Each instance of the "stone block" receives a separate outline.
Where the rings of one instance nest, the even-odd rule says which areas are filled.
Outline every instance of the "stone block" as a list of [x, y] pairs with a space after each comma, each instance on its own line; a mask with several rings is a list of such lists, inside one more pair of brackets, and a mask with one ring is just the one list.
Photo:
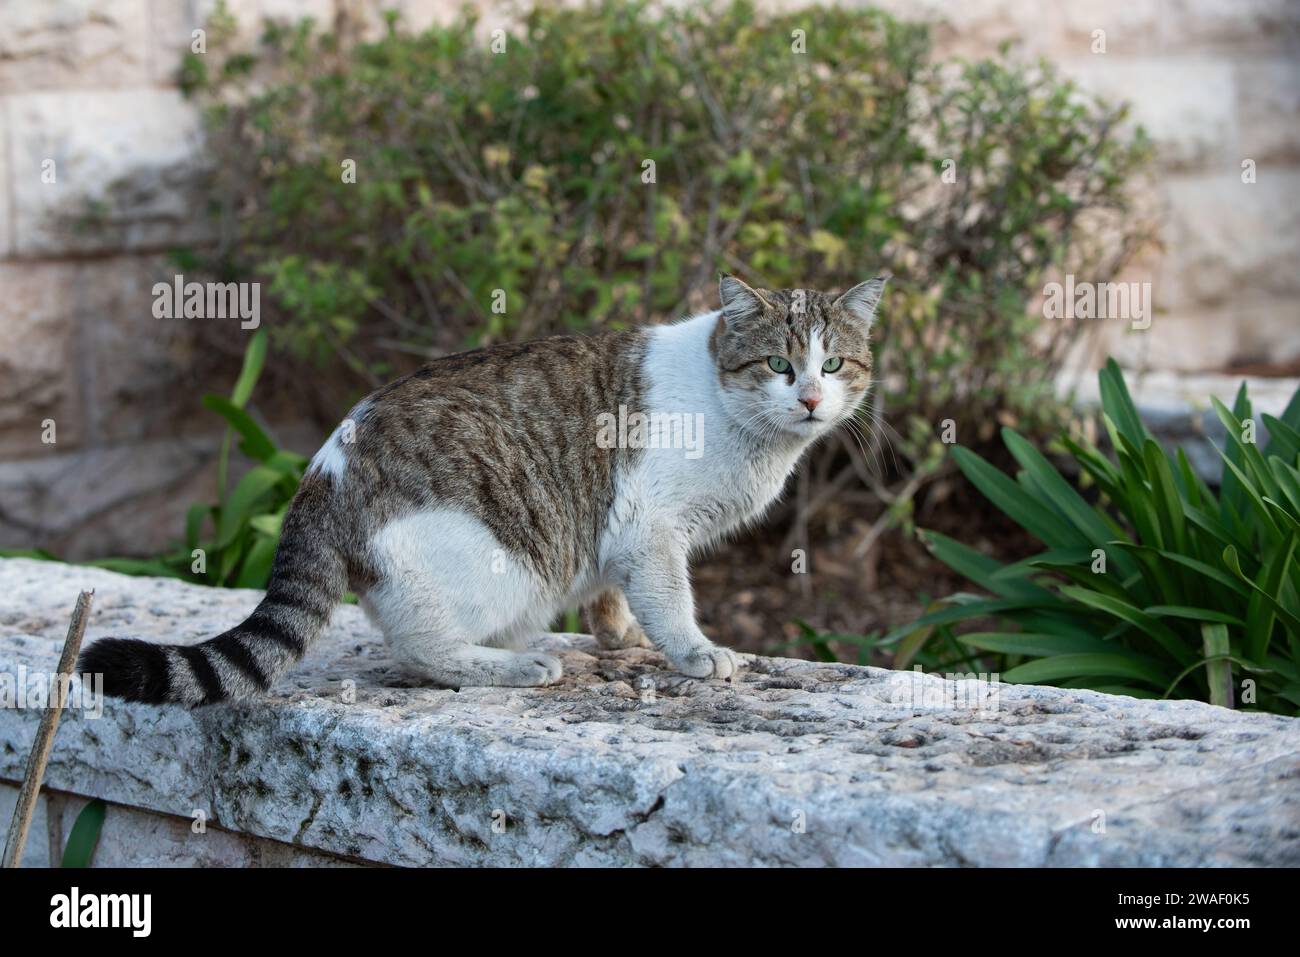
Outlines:
[[1222, 174], [1174, 177], [1168, 182], [1169, 216], [1163, 235], [1168, 251], [1160, 279], [1160, 301], [1170, 310], [1187, 311], [1217, 309], [1240, 299], [1292, 298], [1300, 294], [1300, 206], [1293, 201], [1300, 187], [1300, 169], [1260, 169], [1256, 183], [1243, 183], [1235, 164]]
[[[54, 855], [51, 839], [47, 796], [43, 793], [38, 796], [20, 866], [45, 868], [58, 865], [62, 854]], [[0, 782], [0, 821], [7, 832], [15, 810], [22, 776], [12, 785]], [[30, 751], [31, 741], [27, 740], [24, 754]], [[34, 723], [31, 730], [34, 735]]]
[[106, 90], [146, 86], [149, 82], [149, 23], [148, 0], [41, 0], [37, 2], [14, 2], [4, 5], [4, 29], [0, 31], [0, 89], [9, 92], [82, 89]]
[[[198, 808], [224, 830], [354, 859], [402, 865], [811, 866], [843, 865], [1156, 867], [1300, 864], [1298, 719], [1177, 700], [1141, 700], [1080, 690], [1006, 684], [978, 689], [969, 681], [841, 664], [743, 656], [746, 669], [735, 682], [702, 681], [671, 673], [660, 655], [644, 648], [600, 652], [586, 636], [547, 636], [538, 643], [563, 658], [566, 676], [550, 688], [445, 690], [418, 686], [398, 672], [358, 607], [342, 606], [311, 653], [262, 701], [190, 711], [107, 701], [101, 715], [75, 709], [66, 715], [46, 774], [51, 788], [185, 820]], [[50, 669], [57, 656], [78, 590], [97, 590], [87, 640], [111, 635], [190, 643], [239, 623], [262, 596], [56, 564], [0, 560], [0, 661], [6, 669]], [[20, 762], [14, 742], [29, 741], [35, 713], [0, 708], [0, 779], [13, 780]]]
[[1162, 19], [1165, 45], [1170, 49], [1197, 50], [1250, 54], [1300, 49], [1300, 6], [1289, 0], [1235, 0], [1231, 3], [1224, 3], [1219, 0], [1164, 0]]
[[142, 90], [16, 94], [7, 98], [11, 164], [10, 171], [14, 252], [21, 257], [55, 256], [78, 253], [159, 250], [205, 241], [211, 231], [195, 190], [195, 168], [200, 159], [201, 133], [197, 110], [174, 91]]
[[[84, 436], [80, 380], [76, 364], [76, 333], [75, 304], [78, 269], [76, 264], [0, 262], [0, 459], [18, 454], [41, 455], [76, 447]], [[52, 446], [42, 442], [43, 421], [54, 419], [56, 444]]]
[[1257, 163], [1257, 173], [1265, 175], [1280, 168], [1300, 166], [1300, 58], [1274, 58], [1244, 62], [1236, 65], [1237, 120], [1239, 132], [1236, 141], [1238, 154], [1235, 158], [1239, 167], [1241, 159], [1251, 158]]
[[1131, 61], [1110, 53], [1065, 61], [1062, 68], [1088, 90], [1114, 103], [1127, 102], [1131, 105], [1131, 125], [1141, 125], [1155, 142], [1162, 171], [1221, 167], [1233, 159], [1237, 102], [1234, 90], [1235, 73], [1228, 62], [1208, 57], [1146, 58]]

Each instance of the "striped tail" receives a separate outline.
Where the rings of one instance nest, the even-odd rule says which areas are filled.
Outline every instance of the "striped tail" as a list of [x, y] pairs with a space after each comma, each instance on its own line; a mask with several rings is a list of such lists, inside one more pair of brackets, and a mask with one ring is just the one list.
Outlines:
[[98, 641], [81, 652], [78, 673], [102, 674], [104, 694], [130, 701], [179, 704], [190, 707], [251, 698], [267, 691], [275, 679], [301, 658], [324, 629], [336, 604], [341, 600], [349, 584], [345, 559], [317, 528], [310, 527], [312, 509], [297, 501], [287, 516], [265, 598], [242, 624], [197, 646], [161, 645], [136, 639], [109, 638]]

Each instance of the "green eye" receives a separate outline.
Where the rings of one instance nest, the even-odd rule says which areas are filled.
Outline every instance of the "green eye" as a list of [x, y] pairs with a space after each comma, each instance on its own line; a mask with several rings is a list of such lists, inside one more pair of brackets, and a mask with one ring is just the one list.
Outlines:
[[770, 356], [767, 360], [767, 364], [772, 371], [780, 374], [784, 374], [790, 372], [791, 366], [788, 360], [779, 356]]
[[838, 357], [833, 357], [826, 360], [822, 366], [822, 371], [826, 373], [833, 373], [839, 371], [843, 364], [842, 358]]

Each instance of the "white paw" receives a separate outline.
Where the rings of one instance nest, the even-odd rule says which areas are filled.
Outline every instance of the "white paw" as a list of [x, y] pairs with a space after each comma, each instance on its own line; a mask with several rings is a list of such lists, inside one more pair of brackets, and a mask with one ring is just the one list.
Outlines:
[[670, 663], [678, 670], [692, 677], [730, 679], [739, 674], [740, 664], [737, 655], [727, 648], [708, 643], [691, 646], [685, 653], [678, 655], [669, 655]]
[[522, 652], [517, 654], [517, 662], [508, 675], [508, 684], [518, 687], [532, 687], [549, 685], [560, 678], [562, 674], [562, 664], [558, 658], [538, 652]]

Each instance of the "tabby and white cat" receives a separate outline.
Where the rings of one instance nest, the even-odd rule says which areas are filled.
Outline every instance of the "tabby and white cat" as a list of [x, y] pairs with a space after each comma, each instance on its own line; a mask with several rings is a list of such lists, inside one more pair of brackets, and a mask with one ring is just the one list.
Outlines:
[[[605, 648], [651, 642], [677, 670], [694, 677], [727, 679], [738, 673], [737, 655], [709, 641], [697, 626], [688, 571], [690, 555], [765, 513], [808, 446], [854, 414], [872, 382], [869, 332], [885, 280], [871, 279], [837, 297], [808, 290], [760, 290], [725, 275], [720, 284], [722, 309], [669, 325], [585, 337], [565, 336], [487, 348], [440, 359], [364, 398], [316, 455], [287, 514], [266, 597], [244, 623], [202, 644], [165, 646], [134, 639], [104, 639], [85, 649], [78, 670], [103, 674], [105, 692], [129, 700], [194, 706], [255, 696], [304, 655], [349, 587], [355, 592], [403, 667], [423, 680], [449, 687], [546, 685], [561, 677], [561, 661], [525, 645], [565, 608], [584, 604], [590, 626]], [[694, 453], [661, 441], [657, 447], [610, 447], [597, 433], [621, 409], [650, 417], [683, 414], [702, 424], [702, 446]]]

